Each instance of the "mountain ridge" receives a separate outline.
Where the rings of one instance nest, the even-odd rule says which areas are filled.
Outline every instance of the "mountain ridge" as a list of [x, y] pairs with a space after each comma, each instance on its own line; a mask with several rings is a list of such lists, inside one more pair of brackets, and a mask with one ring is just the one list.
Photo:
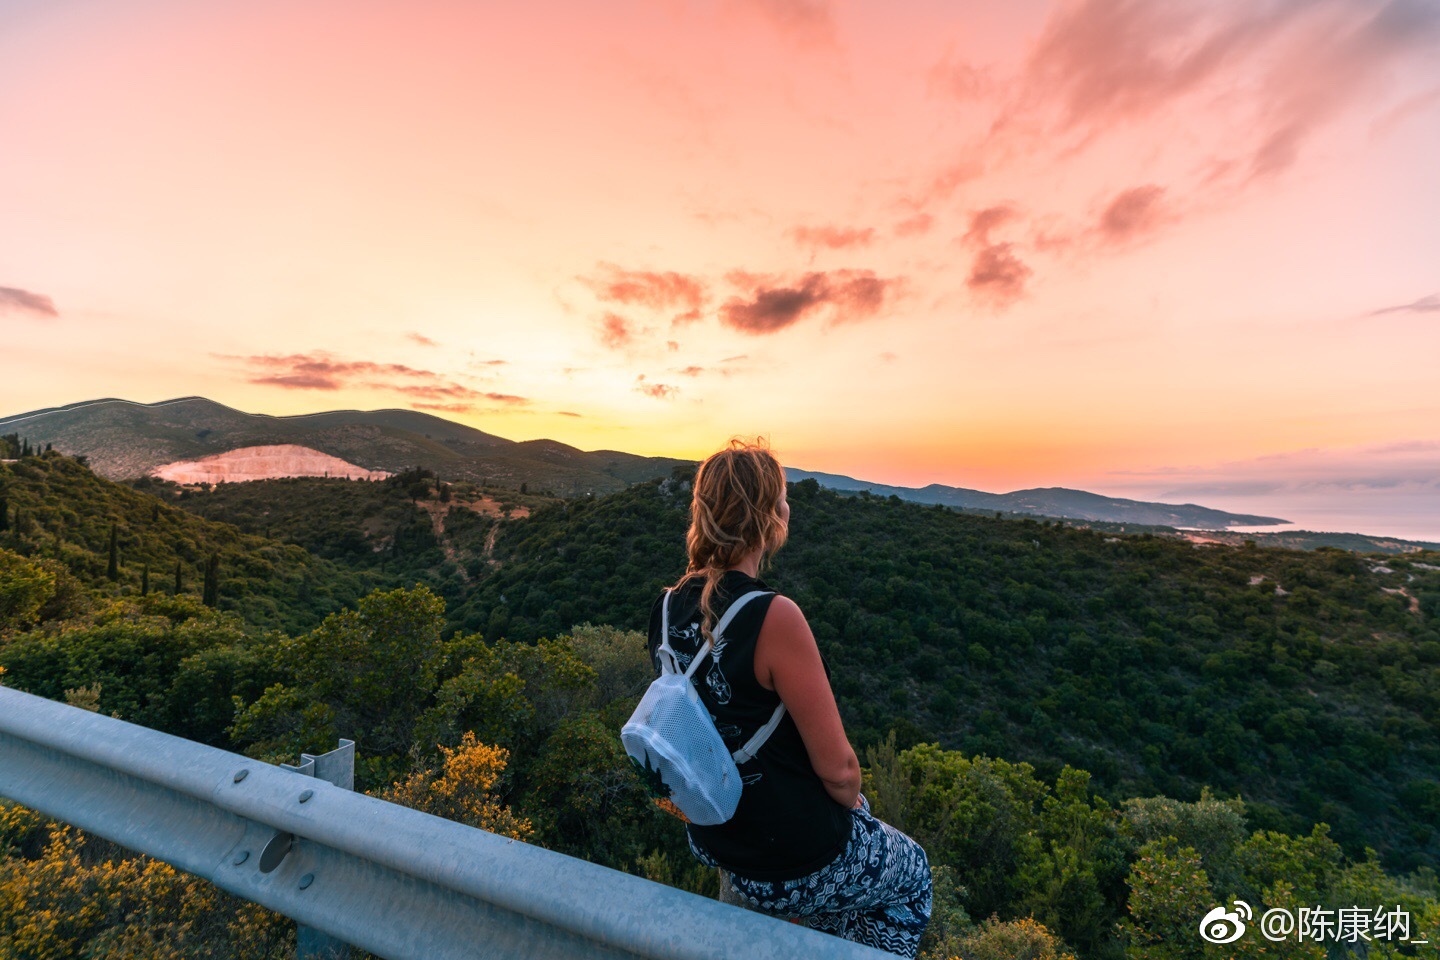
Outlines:
[[387, 408], [372, 411], [338, 410], [281, 416], [247, 413], [204, 397], [191, 396], [147, 403], [107, 397], [0, 417], [0, 432], [20, 431], [33, 442], [48, 443], [67, 455], [84, 455], [98, 474], [113, 479], [135, 479], [164, 464], [204, 457], [244, 447], [292, 444], [307, 447], [365, 468], [396, 473], [417, 465], [448, 478], [492, 483], [517, 488], [524, 484], [566, 495], [614, 492], [637, 480], [661, 477], [687, 461], [609, 451], [587, 452], [550, 440], [515, 441], [421, 411]]
[[1087, 491], [1061, 487], [1035, 487], [1000, 494], [934, 483], [919, 488], [874, 483], [843, 475], [787, 468], [787, 478], [795, 481], [813, 479], [822, 486], [842, 492], [866, 492], [883, 496], [897, 495], [902, 500], [974, 510], [993, 510], [1075, 520], [1177, 527], [1203, 527], [1258, 526], [1290, 522], [1279, 518], [1232, 513], [1194, 504], [1169, 504], [1110, 497]]
[[[663, 457], [649, 457], [612, 450], [588, 451], [548, 438], [512, 440], [425, 412], [392, 407], [369, 411], [349, 409], [280, 416], [248, 413], [204, 397], [189, 396], [148, 403], [105, 397], [0, 418], [0, 432], [22, 430], [31, 440], [51, 444], [64, 454], [86, 456], [98, 474], [114, 479], [138, 478], [165, 464], [197, 460], [239, 448], [290, 444], [310, 448], [367, 469], [396, 473], [415, 465], [444, 477], [551, 491], [563, 496], [612, 493], [632, 483], [664, 477], [692, 461]], [[786, 473], [791, 480], [811, 479], [834, 490], [896, 496], [913, 502], [1086, 521], [1220, 529], [1286, 523], [1284, 519], [1220, 511], [1195, 504], [1163, 504], [1117, 498], [1060, 487], [1040, 487], [998, 494], [935, 483], [919, 488], [878, 484], [842, 475], [791, 468]]]

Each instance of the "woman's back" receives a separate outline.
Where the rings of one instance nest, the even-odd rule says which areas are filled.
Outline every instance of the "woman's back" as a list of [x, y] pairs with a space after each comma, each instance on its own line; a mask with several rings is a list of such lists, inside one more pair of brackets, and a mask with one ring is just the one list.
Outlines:
[[[832, 799], [813, 767], [797, 727], [788, 713], [754, 760], [739, 766], [744, 787], [735, 817], [719, 826], [688, 825], [692, 840], [726, 868], [756, 879], [781, 880], [803, 877], [831, 862], [844, 848], [852, 829], [851, 813]], [[739, 612], [693, 681], [728, 748], [737, 750], [768, 720], [781, 699], [756, 681], [754, 660], [756, 643], [772, 597], [755, 598]], [[693, 578], [672, 592], [669, 615], [670, 643], [684, 668], [702, 645], [700, 600], [703, 578]], [[770, 590], [767, 584], [738, 570], [730, 570], [719, 579], [711, 606], [719, 616], [733, 600], [752, 590]], [[660, 640], [662, 595], [651, 611], [648, 647], [653, 662]]]

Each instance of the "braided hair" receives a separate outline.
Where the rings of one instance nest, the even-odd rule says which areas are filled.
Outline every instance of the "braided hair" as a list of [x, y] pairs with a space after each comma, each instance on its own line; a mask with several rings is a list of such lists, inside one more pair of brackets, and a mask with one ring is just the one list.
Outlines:
[[722, 575], [759, 546], [762, 564], [784, 544], [789, 530], [779, 510], [786, 487], [784, 469], [761, 438], [754, 443], [732, 438], [726, 448], [710, 456], [699, 467], [694, 478], [690, 525], [687, 533], [688, 569], [676, 586], [697, 578], [705, 579], [700, 601], [703, 638], [713, 641], [711, 631], [716, 621], [712, 598]]

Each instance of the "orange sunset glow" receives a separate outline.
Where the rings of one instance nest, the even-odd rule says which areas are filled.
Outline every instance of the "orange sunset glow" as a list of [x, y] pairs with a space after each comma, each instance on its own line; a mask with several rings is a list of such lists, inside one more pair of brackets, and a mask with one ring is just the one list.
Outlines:
[[287, 415], [339, 408], [414, 407], [516, 440], [545, 436], [584, 448], [700, 458], [733, 434], [765, 434], [788, 465], [910, 486], [938, 483], [992, 490], [1068, 485], [1111, 495], [1194, 503], [1440, 540], [1440, 6], [1429, 0], [972, 2], [799, 0], [618, 0], [612, 3], [23, 1], [0, 4], [0, 416], [106, 396], [146, 402], [199, 394], [245, 411]]

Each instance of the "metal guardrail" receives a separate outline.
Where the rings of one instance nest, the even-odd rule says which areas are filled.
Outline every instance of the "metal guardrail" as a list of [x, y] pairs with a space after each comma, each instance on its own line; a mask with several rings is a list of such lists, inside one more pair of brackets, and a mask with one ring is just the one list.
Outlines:
[[266, 906], [307, 926], [391, 960], [445, 960], [466, 957], [586, 960], [605, 958], [804, 960], [880, 960], [892, 955], [377, 799], [275, 766], [0, 686], [0, 795], [208, 880], [232, 894]]

